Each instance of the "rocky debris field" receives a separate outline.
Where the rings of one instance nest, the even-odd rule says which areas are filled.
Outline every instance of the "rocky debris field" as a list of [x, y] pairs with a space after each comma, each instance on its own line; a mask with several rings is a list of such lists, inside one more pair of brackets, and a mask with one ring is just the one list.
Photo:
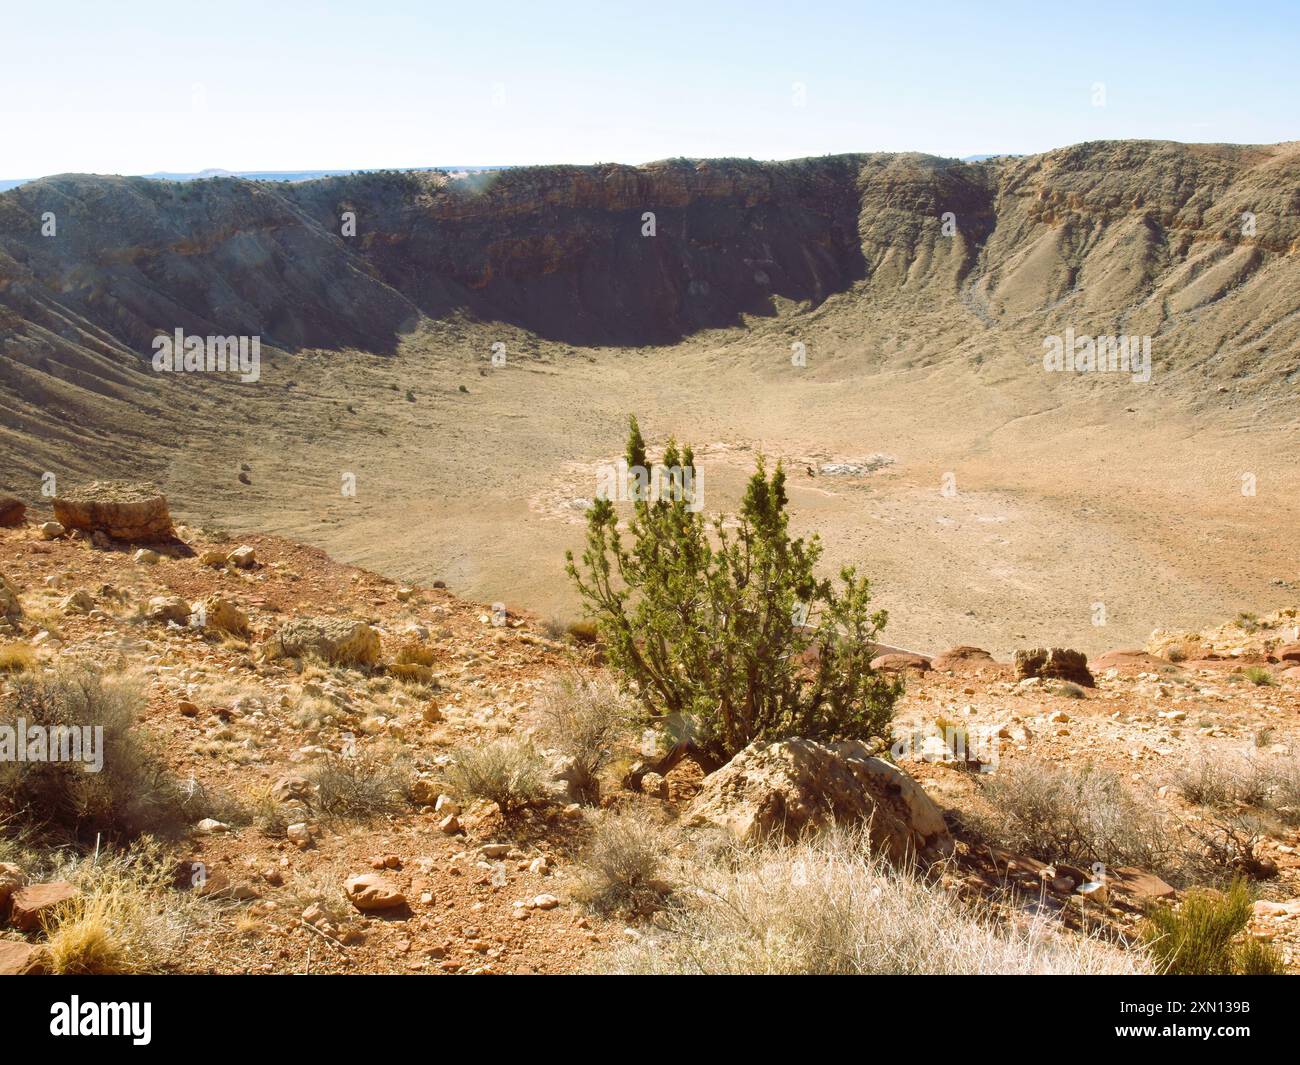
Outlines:
[[[935, 883], [994, 908], [1009, 923], [1043, 916], [1064, 930], [1124, 941], [1152, 899], [1177, 899], [1184, 888], [1141, 866], [1078, 867], [1005, 850], [976, 829], [994, 804], [987, 786], [1022, 765], [1095, 766], [1122, 781], [1143, 808], [1169, 816], [1204, 843], [1220, 819], [1261, 805], [1249, 795], [1205, 798], [1186, 783], [1199, 765], [1294, 765], [1300, 709], [1300, 637], [1296, 610], [1240, 617], [1212, 633], [1155, 633], [1147, 648], [1114, 651], [1091, 662], [1069, 649], [1028, 649], [1007, 664], [972, 646], [929, 655], [888, 651], [875, 664], [906, 675], [893, 753], [852, 744], [837, 748], [803, 741], [753, 746], [712, 775], [691, 761], [653, 766], [633, 733], [605, 767], [595, 806], [575, 801], [572, 767], [539, 740], [548, 768], [544, 787], [517, 811], [459, 794], [448, 782], [457, 751], [537, 733], [537, 707], [563, 678], [600, 678], [599, 652], [510, 607], [503, 612], [458, 599], [442, 587], [407, 587], [284, 539], [258, 535], [235, 541], [177, 524], [170, 539], [144, 547], [97, 534], [105, 519], [83, 514], [84, 521], [0, 528], [0, 680], [7, 701], [18, 678], [85, 663], [138, 682], [146, 697], [137, 724], [178, 781], [223, 801], [165, 846], [176, 898], [198, 915], [164, 965], [174, 972], [558, 973], [597, 968], [609, 952], [653, 932], [654, 922], [585, 906], [577, 878], [594, 811], [631, 809], [669, 833], [709, 827], [749, 842], [838, 819], [869, 822], [873, 846], [903, 865], [919, 857]], [[76, 902], [83, 883], [27, 839], [0, 852], [0, 972], [40, 971], [55, 962], [45, 942], [51, 915]], [[1247, 849], [1231, 857], [1256, 883], [1251, 935], [1274, 944], [1292, 972], [1300, 965], [1300, 833], [1286, 808], [1254, 820]], [[348, 763], [380, 779], [389, 772], [400, 798], [359, 817], [346, 798]], [[126, 492], [124, 502], [159, 517], [150, 496]]]

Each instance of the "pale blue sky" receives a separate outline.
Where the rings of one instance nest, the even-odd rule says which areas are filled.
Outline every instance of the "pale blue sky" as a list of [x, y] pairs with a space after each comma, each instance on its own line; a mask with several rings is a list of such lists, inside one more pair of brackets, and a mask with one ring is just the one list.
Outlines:
[[[0, 179], [70, 171], [135, 174], [156, 171], [349, 168], [613, 161], [633, 163], [676, 155], [781, 158], [850, 151], [915, 150], [954, 156], [999, 152], [1033, 152], [1090, 139], [1148, 137], [1190, 141], [1273, 142], [1300, 138], [1300, 4], [1289, 2], [977, 2], [715, 2], [474, 2], [238, 0], [211, 3], [58, 0], [8, 7], [0, 72]], [[1092, 105], [1096, 82], [1105, 84], [1105, 106]]]

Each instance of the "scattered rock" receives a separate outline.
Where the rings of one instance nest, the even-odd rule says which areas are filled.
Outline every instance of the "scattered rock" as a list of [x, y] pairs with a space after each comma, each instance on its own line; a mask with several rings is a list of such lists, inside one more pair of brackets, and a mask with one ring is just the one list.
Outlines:
[[961, 645], [947, 650], [931, 660], [931, 669], [961, 673], [997, 664], [987, 651], [973, 646]]
[[7, 527], [15, 527], [23, 524], [25, 520], [26, 505], [23, 501], [12, 495], [0, 495], [0, 526]]
[[44, 947], [23, 942], [7, 941], [0, 941], [0, 975], [6, 976], [15, 975], [40, 975], [46, 972], [48, 956], [48, 950]]
[[67, 530], [60, 522], [54, 521], [43, 522], [39, 527], [40, 534], [44, 540], [50, 541], [61, 538], [66, 535]]
[[379, 633], [365, 622], [340, 618], [318, 617], [300, 617], [285, 623], [271, 641], [270, 652], [277, 657], [300, 657], [309, 653], [315, 654], [333, 664], [346, 665], [373, 665], [379, 662], [381, 650]]
[[311, 781], [304, 775], [292, 774], [280, 778], [272, 785], [271, 792], [272, 797], [276, 802], [304, 801], [311, 797], [313, 788]]
[[204, 835], [221, 834], [229, 831], [229, 825], [212, 818], [204, 818], [195, 824], [195, 830], [200, 834]]
[[1111, 650], [1094, 660], [1093, 667], [1098, 670], [1114, 669], [1135, 669], [1141, 671], [1155, 671], [1170, 664], [1167, 660], [1155, 656], [1141, 650]]
[[660, 774], [653, 772], [647, 772], [641, 777], [640, 789], [643, 794], [657, 798], [667, 798], [667, 790], [665, 778]]
[[198, 561], [202, 565], [214, 568], [221, 568], [225, 566], [227, 561], [227, 553], [213, 549], [206, 549], [198, 557]]
[[392, 909], [404, 905], [406, 901], [405, 896], [387, 879], [375, 872], [351, 877], [345, 882], [345, 893], [354, 906], [360, 911], [365, 912]]
[[1156, 875], [1134, 867], [1115, 867], [1107, 870], [1106, 878], [1109, 885], [1114, 892], [1142, 899], [1165, 899], [1174, 897], [1177, 893], [1175, 889]]
[[202, 602], [202, 614], [206, 628], [245, 638], [249, 635], [250, 629], [248, 616], [233, 603], [220, 596], [211, 596]]
[[247, 545], [242, 545], [229, 553], [226, 559], [229, 563], [239, 568], [252, 568], [257, 564], [255, 549]]
[[1088, 687], [1095, 687], [1095, 681], [1088, 668], [1086, 656], [1082, 652], [1059, 648], [1037, 649], [1016, 651], [1014, 660], [1017, 676], [1024, 678], [1054, 679], [1076, 683]]
[[145, 616], [150, 620], [161, 623], [173, 622], [179, 625], [188, 625], [191, 609], [189, 602], [178, 596], [156, 596], [149, 599], [145, 611]]
[[53, 504], [55, 519], [67, 529], [79, 529], [92, 534], [99, 533], [112, 539], [128, 542], [156, 542], [170, 539], [175, 535], [165, 496], [152, 484], [104, 481], [92, 483], [82, 488], [55, 498]]
[[881, 655], [871, 661], [870, 666], [873, 670], [888, 672], [902, 672], [910, 669], [919, 672], [928, 672], [931, 668], [931, 661], [924, 656], [908, 652], [894, 652]]
[[703, 789], [686, 812], [686, 823], [697, 825], [709, 823], [728, 829], [740, 840], [753, 841], [775, 834], [797, 839], [804, 832], [829, 826], [833, 822], [866, 824], [874, 845], [899, 864], [917, 857], [929, 862], [952, 854], [954, 844], [938, 807], [908, 774], [872, 754], [864, 744], [854, 741], [832, 748], [803, 738], [774, 743], [752, 743], [728, 764], [704, 779]]
[[12, 894], [9, 919], [12, 926], [21, 931], [32, 931], [40, 927], [42, 920], [61, 904], [78, 896], [81, 892], [72, 884], [64, 880], [21, 887]]
[[161, 561], [161, 555], [157, 552], [148, 548], [140, 548], [132, 555], [132, 561], [137, 564], [153, 565]]
[[22, 617], [23, 612], [19, 598], [19, 589], [0, 572], [0, 619], [16, 622]]

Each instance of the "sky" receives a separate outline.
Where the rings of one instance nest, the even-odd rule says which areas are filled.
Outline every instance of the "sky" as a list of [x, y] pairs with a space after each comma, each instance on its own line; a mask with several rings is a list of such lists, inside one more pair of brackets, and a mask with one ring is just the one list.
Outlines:
[[437, 0], [223, 0], [219, 3], [56, 0], [53, 4], [12, 5], [5, 13], [0, 79], [0, 179], [68, 172], [139, 174], [159, 171], [344, 169], [551, 163], [642, 162], [674, 156], [779, 159], [855, 151], [921, 151], [943, 156], [1036, 152], [1088, 140], [1119, 138], [1255, 143], [1300, 139], [1300, 0], [1078, 2], [759, 0], [745, 2]]

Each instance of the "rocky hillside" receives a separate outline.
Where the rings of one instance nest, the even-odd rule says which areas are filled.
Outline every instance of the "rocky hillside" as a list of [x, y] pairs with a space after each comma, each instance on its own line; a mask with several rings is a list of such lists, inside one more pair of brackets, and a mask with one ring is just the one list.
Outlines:
[[[1293, 385], [1300, 278], [1294, 258], [1300, 246], [1300, 155], [1294, 145], [1250, 147], [1101, 141], [1028, 157], [966, 163], [913, 154], [844, 156], [779, 163], [675, 160], [647, 165], [525, 168], [453, 180], [439, 173], [353, 175], [285, 185], [223, 178], [185, 184], [78, 174], [47, 178], [0, 194], [0, 315], [7, 390], [39, 388], [33, 368], [115, 396], [158, 331], [259, 335], [276, 347], [350, 347], [388, 353], [421, 318], [462, 310], [568, 343], [626, 345], [668, 342], [704, 328], [739, 324], [744, 315], [770, 315], [785, 301], [812, 305], [859, 285], [867, 302], [918, 299], [971, 310], [988, 329], [1024, 328], [1038, 337], [1069, 320], [1081, 331], [1172, 334], [1180, 363], [1194, 362], [1214, 378], [1280, 373]], [[40, 232], [46, 211], [56, 218], [56, 236]], [[643, 236], [646, 212], [654, 214], [654, 237]], [[355, 215], [355, 235], [344, 235], [347, 213]]]
[[[0, 762], [0, 972], [700, 972], [1146, 972], [1157, 966], [1142, 946], [1147, 909], [1179, 905], [1201, 886], [1247, 876], [1255, 897], [1244, 931], [1293, 971], [1300, 962], [1300, 774], [1296, 762], [1300, 667], [1296, 609], [1241, 618], [1211, 633], [1156, 633], [1146, 650], [1120, 650], [1091, 661], [1068, 649], [1027, 650], [1008, 663], [970, 646], [932, 657], [889, 652], [872, 664], [906, 678], [890, 760], [858, 741], [832, 747], [800, 739], [752, 745], [718, 770], [664, 756], [669, 744], [647, 738], [586, 637], [456, 598], [440, 586], [402, 586], [281, 538], [228, 542], [183, 526], [147, 547], [109, 535], [167, 521], [165, 502], [149, 490], [107, 486], [56, 508], [68, 524], [27, 521], [18, 501], [0, 505], [0, 728], [76, 706], [76, 720], [105, 720], [102, 776], [46, 773], [38, 763]], [[829, 812], [844, 830], [869, 825], [863, 838], [831, 832]], [[817, 841], [780, 842], [806, 828], [823, 830]], [[69, 800], [34, 807], [33, 793]]]

